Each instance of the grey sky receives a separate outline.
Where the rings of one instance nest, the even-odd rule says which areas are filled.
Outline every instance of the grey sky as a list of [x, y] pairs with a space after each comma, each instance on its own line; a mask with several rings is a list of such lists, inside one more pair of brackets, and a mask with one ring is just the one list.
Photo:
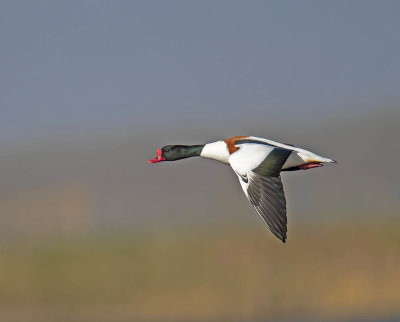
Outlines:
[[0, 1], [0, 144], [36, 136], [48, 136], [57, 133], [81, 133], [111, 129], [169, 125], [184, 122], [251, 122], [259, 118], [294, 119], [342, 117], [398, 104], [400, 99], [400, 1]]

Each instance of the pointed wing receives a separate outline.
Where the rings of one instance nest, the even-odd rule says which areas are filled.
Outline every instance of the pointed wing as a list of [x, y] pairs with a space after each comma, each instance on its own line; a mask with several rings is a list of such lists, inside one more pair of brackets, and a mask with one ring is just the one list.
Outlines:
[[[245, 164], [251, 152], [253, 144], [249, 145], [247, 144], [245, 149], [240, 150], [231, 155], [229, 160], [233, 169], [238, 176], [241, 185], [247, 197], [273, 234], [285, 243], [287, 229], [286, 206], [286, 202], [281, 179], [279, 174], [283, 165], [286, 161], [292, 151], [280, 148], [264, 147], [264, 159], [255, 166], [254, 162], [247, 165]], [[259, 146], [253, 148], [253, 153], [258, 152], [260, 155], [254, 155], [254, 159], [260, 158], [261, 151]], [[242, 152], [242, 156], [238, 153]]]
[[250, 173], [248, 181], [246, 195], [257, 212], [261, 217], [274, 235], [284, 242], [286, 239], [287, 226], [286, 207], [286, 201], [280, 176], [276, 177], [265, 177], [254, 173]]

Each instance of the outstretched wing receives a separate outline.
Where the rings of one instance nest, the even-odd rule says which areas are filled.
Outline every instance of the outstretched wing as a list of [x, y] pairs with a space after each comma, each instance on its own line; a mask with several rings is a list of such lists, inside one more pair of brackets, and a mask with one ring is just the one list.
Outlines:
[[[236, 152], [232, 154], [229, 160], [233, 169], [238, 176], [241, 185], [248, 199], [274, 235], [285, 243], [287, 229], [286, 206], [286, 202], [281, 179], [279, 174], [283, 165], [286, 161], [292, 151], [290, 150], [269, 146], [254, 144], [249, 144], [248, 143]], [[252, 154], [252, 162], [247, 162]], [[254, 160], [262, 160], [257, 162]]]
[[274, 235], [284, 242], [286, 239], [287, 226], [286, 207], [286, 201], [280, 176], [276, 177], [265, 177], [252, 172], [249, 176], [248, 181], [246, 195], [257, 212], [261, 217]]

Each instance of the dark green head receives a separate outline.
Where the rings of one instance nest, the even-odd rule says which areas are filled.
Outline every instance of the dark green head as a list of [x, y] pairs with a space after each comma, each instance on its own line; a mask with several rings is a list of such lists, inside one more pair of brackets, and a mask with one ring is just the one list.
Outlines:
[[200, 154], [204, 146], [205, 145], [195, 145], [191, 146], [179, 145], [167, 145], [160, 149], [157, 149], [156, 156], [153, 160], [148, 160], [149, 163], [154, 163], [164, 161], [173, 161], [182, 159], [196, 156], [200, 156]]

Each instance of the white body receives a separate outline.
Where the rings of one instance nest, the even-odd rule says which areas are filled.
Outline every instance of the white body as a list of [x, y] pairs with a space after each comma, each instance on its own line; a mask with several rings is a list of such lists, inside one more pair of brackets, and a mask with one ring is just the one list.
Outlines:
[[[228, 164], [230, 164], [235, 171], [241, 174], [245, 174], [257, 167], [266, 157], [271, 151], [273, 147], [266, 145], [250, 143], [235, 144], [235, 147], [240, 148], [235, 152], [229, 154], [227, 144], [223, 140], [211, 143], [205, 145], [201, 154], [202, 157], [213, 159]], [[335, 162], [332, 160], [318, 155], [309, 151], [289, 145], [284, 144], [263, 138], [250, 136], [245, 139], [251, 140], [255, 140], [260, 142], [264, 142], [273, 146], [291, 150], [293, 151], [281, 169], [285, 169], [306, 164], [311, 162], [330, 163]]]

